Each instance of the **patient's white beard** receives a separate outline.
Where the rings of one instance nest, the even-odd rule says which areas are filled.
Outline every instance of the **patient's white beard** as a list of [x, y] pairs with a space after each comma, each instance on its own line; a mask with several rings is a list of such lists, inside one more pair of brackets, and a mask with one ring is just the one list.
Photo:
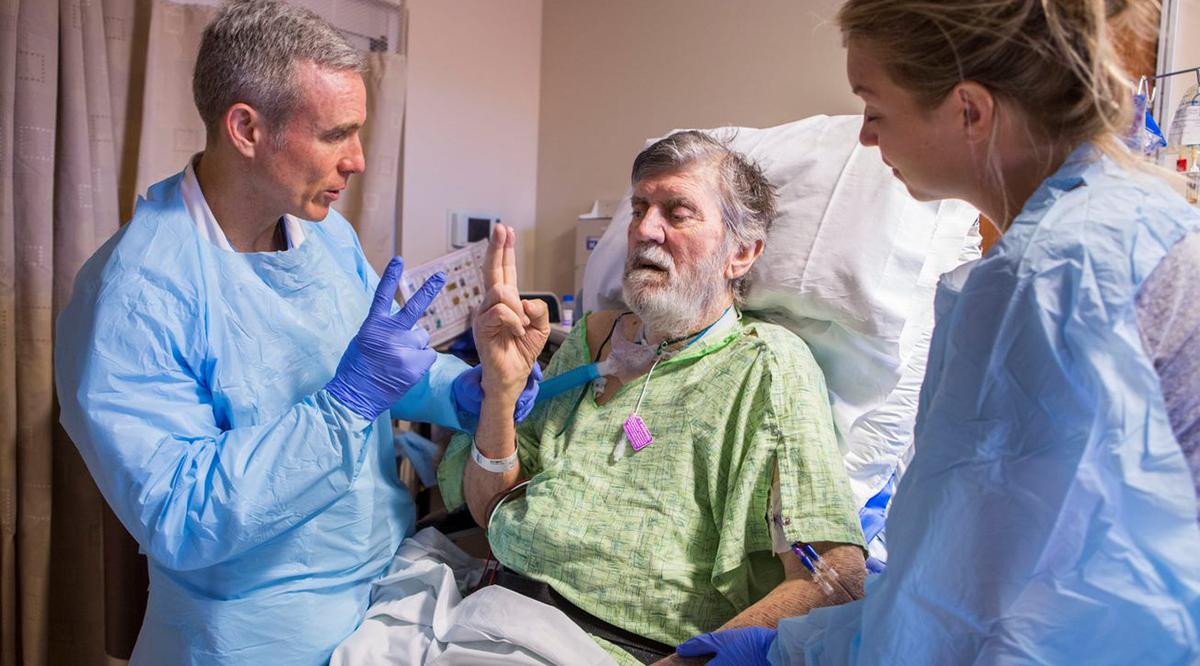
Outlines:
[[[659, 246], [649, 243], [641, 243], [631, 252], [627, 261], [622, 286], [624, 301], [646, 326], [648, 331], [668, 338], [686, 335], [710, 323], [710, 311], [729, 287], [723, 275], [726, 252], [716, 252], [685, 275], [680, 274], [671, 256]], [[665, 272], [633, 267], [638, 262], [649, 262], [665, 270]]]

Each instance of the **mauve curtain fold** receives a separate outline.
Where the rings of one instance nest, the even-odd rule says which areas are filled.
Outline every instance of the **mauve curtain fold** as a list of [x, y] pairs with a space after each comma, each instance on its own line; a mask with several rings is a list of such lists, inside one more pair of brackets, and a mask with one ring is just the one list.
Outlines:
[[22, 0], [4, 3], [5, 72], [4, 121], [6, 133], [3, 138], [5, 191], [0, 218], [0, 239], [4, 246], [0, 283], [0, 413], [5, 415], [0, 441], [0, 508], [3, 512], [3, 545], [0, 552], [1, 587], [0, 656], [5, 664], [46, 664], [48, 651], [51, 561], [50, 544], [54, 416], [51, 353], [53, 310], [54, 262], [53, 225], [58, 89], [60, 3]]

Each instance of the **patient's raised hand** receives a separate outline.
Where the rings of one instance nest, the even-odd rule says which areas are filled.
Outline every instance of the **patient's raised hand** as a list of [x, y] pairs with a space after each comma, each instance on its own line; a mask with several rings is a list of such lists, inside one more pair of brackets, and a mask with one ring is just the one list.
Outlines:
[[523, 301], [519, 297], [515, 256], [515, 231], [504, 225], [497, 225], [490, 239], [484, 262], [484, 281], [486, 290], [480, 312], [473, 325], [475, 342], [483, 365], [482, 387], [486, 395], [501, 395], [515, 399], [524, 387], [533, 365], [545, 344], [549, 333], [548, 310], [541, 300]]

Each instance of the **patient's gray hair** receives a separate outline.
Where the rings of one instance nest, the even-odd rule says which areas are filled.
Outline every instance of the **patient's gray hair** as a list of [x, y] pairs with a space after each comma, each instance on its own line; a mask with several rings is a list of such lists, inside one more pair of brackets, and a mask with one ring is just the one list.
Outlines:
[[216, 130], [229, 107], [238, 102], [246, 103], [263, 115], [272, 129], [284, 125], [301, 100], [295, 64], [307, 60], [325, 68], [362, 73], [366, 69], [364, 57], [329, 23], [309, 10], [273, 0], [235, 0], [224, 7], [203, 33], [193, 77], [193, 91], [196, 107], [210, 133]]
[[[631, 178], [633, 184], [650, 177], [679, 172], [690, 167], [710, 165], [714, 167], [717, 179], [722, 216], [726, 232], [726, 251], [750, 246], [759, 241], [765, 242], [776, 211], [774, 190], [758, 165], [728, 146], [728, 140], [721, 140], [701, 131], [691, 130], [678, 132], [656, 142], [642, 151], [634, 161]], [[742, 303], [750, 283], [750, 271], [743, 276], [735, 279], [731, 283], [736, 301]]]

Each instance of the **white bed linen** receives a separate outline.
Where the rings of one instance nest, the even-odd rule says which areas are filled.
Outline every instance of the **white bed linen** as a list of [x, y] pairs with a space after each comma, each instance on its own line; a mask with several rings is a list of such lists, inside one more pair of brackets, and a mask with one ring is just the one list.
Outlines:
[[473, 588], [481, 578], [483, 562], [464, 553], [439, 531], [428, 527], [401, 543], [387, 574], [373, 585], [371, 604], [360, 627], [335, 650], [330, 666], [434, 666], [480, 664], [543, 666], [553, 664], [589, 666], [605, 666], [615, 664], [605, 651], [561, 611], [504, 588], [491, 585], [463, 598], [459, 590]]

